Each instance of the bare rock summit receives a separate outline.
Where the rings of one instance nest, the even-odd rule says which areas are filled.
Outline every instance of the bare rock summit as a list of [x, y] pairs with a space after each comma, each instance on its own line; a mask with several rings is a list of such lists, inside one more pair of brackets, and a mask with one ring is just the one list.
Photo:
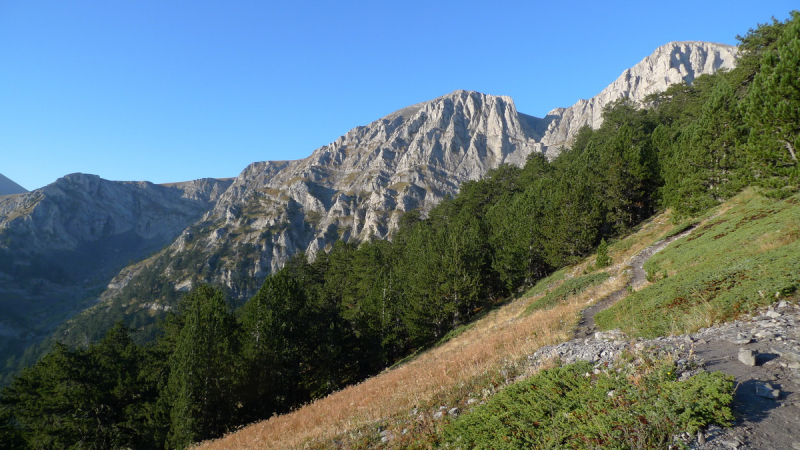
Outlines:
[[640, 103], [649, 95], [666, 90], [669, 86], [683, 82], [691, 84], [695, 78], [705, 74], [713, 74], [722, 69], [730, 70], [736, 65], [737, 47], [728, 45], [704, 42], [688, 41], [684, 42], [673, 42], [660, 47], [653, 53], [634, 66], [624, 71], [616, 80], [597, 95], [588, 100], [581, 100], [567, 108], [557, 108], [548, 113], [544, 120], [549, 123], [541, 141], [547, 156], [551, 159], [558, 155], [562, 146], [568, 147], [580, 128], [586, 125], [596, 129], [601, 125], [603, 108], [612, 102], [622, 98], [628, 98]]

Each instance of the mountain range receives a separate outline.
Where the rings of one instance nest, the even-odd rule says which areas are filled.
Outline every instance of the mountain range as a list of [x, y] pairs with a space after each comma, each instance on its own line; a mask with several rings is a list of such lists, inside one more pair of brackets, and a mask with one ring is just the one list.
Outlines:
[[[479, 179], [502, 164], [523, 165], [530, 154], [538, 152], [552, 159], [571, 143], [581, 126], [599, 127], [604, 106], [624, 97], [641, 103], [649, 95], [681, 82], [691, 83], [696, 77], [735, 67], [737, 47], [701, 42], [673, 42], [662, 47], [623, 74], [598, 95], [567, 108], [556, 108], [541, 119], [518, 112], [511, 97], [459, 90], [433, 100], [406, 107], [364, 126], [356, 127], [329, 145], [314, 150], [310, 156], [302, 160], [255, 162], [234, 179], [206, 179], [163, 185], [141, 182], [115, 182], [84, 174], [70, 174], [41, 189], [0, 197], [0, 310], [0, 358], [20, 357], [20, 350], [58, 331], [57, 339], [82, 345], [101, 335], [114, 320], [124, 319], [138, 328], [147, 325], [194, 285], [209, 282], [227, 286], [233, 300], [249, 298], [258, 288], [265, 277], [301, 251], [311, 258], [340, 240], [351, 242], [391, 238], [403, 214], [417, 209], [423, 215], [444, 198], [457, 194], [462, 183]], [[6, 194], [6, 177], [0, 177], [0, 195]]]

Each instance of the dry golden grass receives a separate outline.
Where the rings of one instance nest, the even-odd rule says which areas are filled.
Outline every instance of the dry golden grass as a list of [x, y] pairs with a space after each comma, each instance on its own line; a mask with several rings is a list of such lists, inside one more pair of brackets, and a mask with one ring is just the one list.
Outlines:
[[[628, 260], [671, 228], [668, 218], [663, 214], [641, 227], [636, 238], [631, 237], [621, 246], [612, 246], [610, 254], [617, 264], [606, 269], [612, 276], [607, 281], [549, 309], [536, 311], [527, 316], [523, 314], [527, 306], [542, 295], [521, 298], [491, 312], [457, 337], [420, 355], [416, 359], [305, 406], [294, 412], [251, 425], [220, 439], [199, 444], [202, 449], [277, 449], [325, 446], [334, 436], [352, 433], [368, 425], [399, 418], [408, 418], [409, 411], [416, 406], [430, 405], [437, 399], [454, 397], [453, 391], [463, 391], [464, 385], [474, 390], [477, 380], [485, 379], [487, 373], [495, 373], [504, 367], [525, 365], [526, 358], [542, 347], [570, 340], [581, 310], [588, 305], [625, 286], [628, 280], [624, 272]], [[580, 275], [595, 259], [590, 258], [570, 270], [568, 276]], [[530, 375], [533, 369], [523, 367], [509, 378]], [[460, 392], [464, 402], [471, 392]]]

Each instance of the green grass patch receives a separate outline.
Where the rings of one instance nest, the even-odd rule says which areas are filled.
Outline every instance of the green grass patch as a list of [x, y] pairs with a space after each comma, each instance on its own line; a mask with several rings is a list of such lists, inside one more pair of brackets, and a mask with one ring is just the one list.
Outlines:
[[526, 292], [524, 296], [528, 297], [540, 294], [549, 290], [557, 286], [557, 284], [565, 279], [567, 272], [567, 268], [562, 268], [537, 282], [531, 289]]
[[622, 449], [645, 448], [668, 448], [673, 436], [682, 432], [694, 433], [711, 424], [728, 425], [733, 418], [729, 406], [732, 399], [733, 377], [718, 373], [702, 373], [683, 381], [677, 381], [674, 363], [663, 361], [646, 368], [640, 367], [633, 370], [609, 370], [596, 373], [590, 363], [582, 362], [544, 371], [526, 380], [506, 388], [485, 404], [454, 420], [444, 431], [444, 440], [453, 448], [487, 449], [560, 448], [607, 448]]
[[783, 200], [770, 199], [749, 189], [721, 207], [730, 209], [699, 226], [687, 237], [675, 242], [646, 262], [645, 269], [655, 283], [633, 294], [595, 316], [596, 323], [603, 329], [620, 328], [631, 336], [648, 337], [691, 332], [717, 321], [727, 321], [783, 298], [795, 296], [800, 286], [800, 195]]
[[678, 224], [667, 232], [661, 239], [666, 239], [672, 237], [690, 229], [696, 227], [700, 220], [695, 219], [691, 219], [685, 221]]
[[[565, 281], [560, 285], [539, 299], [531, 303], [525, 310], [525, 314], [529, 314], [536, 310], [548, 308], [571, 296], [576, 295], [584, 291], [590, 287], [601, 283], [609, 278], [609, 274], [605, 272], [600, 272], [570, 279]], [[533, 288], [536, 289], [538, 285]]]

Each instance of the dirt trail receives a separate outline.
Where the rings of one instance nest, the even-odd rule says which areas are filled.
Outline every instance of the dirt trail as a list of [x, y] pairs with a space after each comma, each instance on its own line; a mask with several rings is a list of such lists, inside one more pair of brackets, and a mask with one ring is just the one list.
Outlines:
[[[682, 342], [683, 347], [701, 361], [704, 369], [710, 371], [720, 371], [734, 376], [736, 387], [732, 407], [735, 418], [734, 427], [723, 429], [713, 427], [704, 431], [702, 438], [698, 437], [690, 447], [697, 450], [743, 449], [777, 449], [800, 450], [800, 305], [780, 301], [760, 316], [714, 326], [690, 335], [658, 338], [652, 341], [657, 343]], [[595, 342], [595, 314], [609, 307], [627, 295], [629, 290], [641, 287], [647, 281], [643, 265], [648, 259], [671, 243], [689, 234], [689, 230], [680, 234], [658, 242], [635, 255], [630, 261], [632, 276], [627, 286], [615, 292], [583, 311], [573, 342], [585, 346]], [[766, 398], [757, 394], [757, 386], [768, 383], [780, 393], [777, 398]], [[738, 355], [740, 350], [753, 350], [757, 355], [754, 367], [740, 361]]]
[[689, 234], [692, 230], [690, 229], [681, 233], [659, 241], [641, 251], [632, 258], [628, 264], [631, 268], [632, 274], [631, 281], [624, 287], [612, 293], [599, 301], [590, 307], [585, 309], [581, 313], [581, 319], [575, 331], [574, 338], [580, 339], [592, 336], [598, 331], [595, 324], [594, 317], [598, 312], [602, 311], [611, 306], [628, 294], [630, 289], [637, 289], [646, 283], [646, 273], [643, 267], [644, 263], [656, 253], [664, 249], [671, 243]]

